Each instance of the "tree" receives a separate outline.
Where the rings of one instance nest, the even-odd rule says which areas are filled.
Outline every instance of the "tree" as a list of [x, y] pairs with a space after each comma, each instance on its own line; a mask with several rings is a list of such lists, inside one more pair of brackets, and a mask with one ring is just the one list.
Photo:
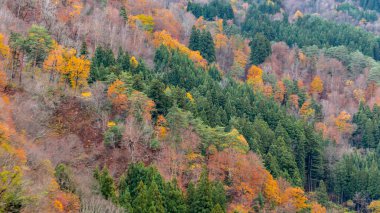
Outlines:
[[17, 166], [10, 170], [4, 169], [0, 172], [0, 212], [20, 212], [23, 205], [26, 197], [22, 197], [24, 192], [22, 188], [22, 176], [21, 169], [21, 168], [17, 167]]
[[191, 31], [189, 43], [189, 48], [192, 50], [199, 50], [200, 48], [200, 43], [201, 37], [200, 39], [201, 34], [200, 36], [200, 31], [194, 26], [193, 26]]
[[44, 27], [36, 25], [31, 25], [33, 26], [29, 29], [28, 34], [26, 38], [24, 38], [23, 45], [27, 55], [28, 59], [33, 62], [35, 66], [42, 63], [47, 56], [50, 50], [52, 49], [53, 45], [53, 41], [48, 32]]
[[250, 43], [251, 51], [250, 60], [252, 64], [257, 65], [258, 65], [264, 62], [267, 56], [268, 57], [271, 53], [271, 47], [270, 42], [263, 34], [259, 33], [257, 33], [253, 38], [251, 42]]
[[189, 209], [191, 213], [204, 213], [209, 212], [213, 209], [212, 203], [211, 192], [210, 183], [208, 179], [208, 174], [206, 170], [205, 169], [202, 173], [199, 181], [196, 188], [196, 192], [194, 201], [190, 207], [190, 209]]
[[133, 202], [133, 205], [134, 211], [141, 213], [150, 213], [148, 196], [146, 186], [141, 180], [140, 182], [136, 189], [136, 197]]
[[6, 58], [9, 54], [9, 50], [10, 52], [9, 46], [6, 45], [4, 39], [4, 35], [0, 33], [0, 58]]
[[271, 203], [275, 205], [279, 204], [281, 200], [280, 199], [280, 190], [278, 186], [277, 182], [273, 177], [272, 175], [268, 173], [268, 176], [264, 185], [264, 197]]
[[179, 189], [176, 179], [173, 179], [171, 182], [167, 183], [164, 195], [165, 202], [164, 204], [166, 212], [171, 213], [178, 213], [187, 212], [187, 207], [185, 199], [181, 189]]
[[113, 178], [109, 173], [108, 169], [104, 167], [102, 171], [99, 171], [97, 168], [94, 172], [94, 176], [97, 181], [98, 181], [99, 185], [100, 192], [105, 199], [114, 201], [116, 197], [116, 191], [114, 182]]
[[208, 31], [205, 30], [201, 32], [200, 41], [201, 48], [200, 49], [201, 55], [210, 63], [214, 62], [216, 60], [215, 51], [215, 46], [211, 33]]
[[309, 207], [310, 206], [306, 203], [307, 201], [307, 199], [302, 189], [297, 187], [288, 187], [282, 195], [281, 200], [283, 206], [285, 204], [294, 206], [297, 212], [301, 210]]
[[127, 89], [125, 83], [119, 80], [115, 80], [109, 87], [107, 93], [108, 97], [111, 101], [112, 104], [116, 111], [120, 112], [124, 111], [128, 109], [128, 102]]
[[120, 9], [119, 13], [120, 15], [124, 20], [124, 21], [128, 21], [128, 17], [126, 9], [123, 5]]
[[255, 65], [252, 65], [250, 69], [247, 72], [246, 79], [247, 77], [247, 83], [250, 84], [256, 89], [260, 91], [263, 89], [264, 83], [262, 78], [263, 72], [261, 68]]
[[160, 192], [159, 191], [157, 184], [153, 181], [150, 186], [147, 192], [148, 192], [148, 196], [147, 198], [148, 202], [148, 206], [149, 212], [162, 213], [164, 213], [165, 212], [163, 199]]
[[327, 206], [329, 200], [327, 192], [326, 186], [323, 180], [321, 180], [317, 189], [316, 190], [316, 194], [318, 202], [319, 203], [323, 205], [323, 206]]
[[60, 163], [62, 164], [58, 164], [55, 169], [55, 176], [58, 183], [61, 189], [62, 190], [73, 193], [75, 193], [76, 189], [75, 182], [73, 181], [71, 172], [68, 167], [64, 164]]
[[313, 80], [310, 85], [310, 92], [312, 93], [321, 94], [323, 91], [323, 83], [320, 77], [319, 76], [315, 76]]
[[87, 44], [86, 41], [83, 41], [81, 45], [81, 48], [79, 54], [81, 56], [85, 56], [83, 57], [87, 58], [88, 52], [87, 48]]
[[89, 76], [90, 72], [90, 61], [84, 58], [83, 56], [78, 58], [79, 57], [72, 56], [68, 63], [69, 77], [71, 84], [72, 88], [76, 90], [83, 87], [87, 86], [87, 80]]
[[380, 202], [379, 200], [375, 200], [373, 201], [372, 201], [368, 207], [368, 210], [369, 208], [372, 212], [376, 213], [379, 213], [380, 211]]
[[211, 209], [211, 213], [224, 213], [225, 212], [219, 204], [216, 204], [212, 210]]

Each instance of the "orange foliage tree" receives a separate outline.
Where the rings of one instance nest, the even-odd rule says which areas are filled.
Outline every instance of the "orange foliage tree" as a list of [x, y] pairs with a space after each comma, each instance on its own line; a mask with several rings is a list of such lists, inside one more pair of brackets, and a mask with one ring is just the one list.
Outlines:
[[312, 101], [308, 100], [304, 102], [299, 112], [302, 117], [306, 120], [309, 119], [313, 117], [315, 113], [315, 111], [311, 106], [311, 102]]
[[281, 200], [281, 206], [291, 209], [295, 209], [297, 212], [301, 210], [309, 207], [310, 206], [306, 203], [307, 201], [307, 199], [302, 189], [298, 187], [289, 187], [282, 193]]
[[261, 162], [257, 155], [251, 152], [244, 154], [233, 149], [229, 148], [210, 156], [208, 163], [209, 176], [213, 180], [223, 181], [227, 180], [232, 183], [227, 188], [228, 193], [233, 194], [232, 203], [238, 203], [244, 206], [250, 206], [254, 199], [257, 197], [265, 182], [267, 177], [267, 172], [260, 162]]
[[274, 97], [277, 102], [282, 103], [284, 100], [284, 96], [286, 92], [286, 88], [284, 83], [282, 81], [278, 81], [276, 85]]
[[334, 122], [339, 131], [344, 132], [349, 132], [352, 128], [352, 124], [349, 123], [349, 122], [351, 119], [351, 115], [348, 113], [344, 111], [342, 111], [334, 120]]
[[117, 80], [114, 82], [109, 86], [107, 94], [109, 99], [110, 99], [113, 106], [116, 110], [116, 111], [120, 112], [128, 109], [128, 102], [127, 89], [125, 83], [119, 80]]
[[310, 85], [310, 91], [311, 93], [320, 94], [323, 92], [323, 82], [319, 76], [315, 76]]

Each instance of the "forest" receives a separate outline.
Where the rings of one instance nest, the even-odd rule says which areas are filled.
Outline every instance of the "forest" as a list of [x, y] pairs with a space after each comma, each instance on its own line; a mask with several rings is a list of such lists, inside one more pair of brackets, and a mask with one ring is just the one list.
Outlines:
[[330, 0], [323, 4], [318, 1], [268, 0], [69, 0], [62, 1], [35, 0], [0, 0], [0, 212], [72, 212], [95, 213], [111, 212], [158, 213], [195, 213], [308, 212], [312, 213], [337, 212], [380, 212], [380, 95], [380, 35], [378, 31], [380, 8], [376, 0]]

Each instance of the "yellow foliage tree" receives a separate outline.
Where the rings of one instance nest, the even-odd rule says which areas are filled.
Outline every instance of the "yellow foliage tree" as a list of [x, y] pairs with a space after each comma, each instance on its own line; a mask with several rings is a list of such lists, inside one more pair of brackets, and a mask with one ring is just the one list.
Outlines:
[[306, 120], [312, 117], [313, 116], [314, 116], [315, 111], [312, 107], [311, 109], [311, 102], [312, 101], [308, 100], [304, 102], [300, 110], [300, 112], [299, 112], [302, 117]]
[[128, 98], [126, 92], [127, 94], [127, 89], [125, 83], [119, 80], [117, 80], [111, 84], [108, 89], [107, 95], [116, 110], [120, 112], [128, 109]]
[[222, 33], [219, 33], [215, 35], [215, 40], [214, 38], [215, 43], [215, 47], [216, 49], [220, 49], [227, 46], [227, 42], [228, 40], [227, 36]]
[[8, 56], [9, 52], [9, 46], [6, 45], [4, 41], [4, 35], [0, 33], [0, 55], [2, 58], [6, 58]]
[[280, 203], [281, 201], [280, 194], [280, 190], [276, 180], [273, 177], [270, 173], [266, 171], [267, 173], [267, 178], [265, 183], [264, 184], [264, 197], [272, 203], [276, 205]]
[[252, 65], [250, 69], [248, 70], [246, 78], [247, 78], [247, 83], [250, 84], [256, 89], [260, 91], [263, 89], [263, 78], [262, 80], [263, 71], [261, 68], [255, 65]]
[[302, 12], [298, 10], [297, 10], [294, 15], [293, 18], [295, 19], [302, 18], [304, 16]]
[[348, 122], [351, 120], [351, 115], [345, 111], [343, 111], [335, 118], [334, 122], [337, 128], [342, 132], [347, 132], [351, 130], [352, 129], [352, 125]]
[[193, 61], [197, 64], [203, 67], [207, 67], [207, 61], [201, 56], [199, 51], [193, 51], [191, 50], [187, 47], [179, 42], [175, 39], [173, 39], [169, 33], [165, 31], [161, 31], [159, 32], [155, 32], [154, 35], [154, 40], [153, 42], [156, 47], [160, 46], [161, 44], [166, 46], [172, 49], [177, 49], [182, 53], [186, 55]]
[[137, 68], [139, 64], [137, 60], [133, 55], [130, 59], [130, 63], [133, 69], [136, 69]]
[[372, 211], [374, 213], [380, 213], [380, 200], [376, 200], [372, 201], [368, 207], [368, 209]]
[[319, 76], [315, 76], [313, 80], [310, 85], [310, 92], [313, 93], [319, 94], [323, 92], [323, 83], [320, 77]]
[[167, 135], [168, 130], [166, 126], [167, 124], [167, 122], [164, 116], [163, 115], [159, 115], [157, 119], [156, 126], [156, 133], [159, 139], [164, 139]]
[[142, 14], [136, 16], [137, 20], [139, 20], [141, 23], [144, 30], [149, 32], [153, 32], [153, 30], [155, 25], [153, 17], [148, 15]]
[[77, 57], [73, 56], [69, 61], [67, 66], [69, 73], [69, 77], [71, 84], [72, 88], [76, 89], [87, 85], [87, 80], [89, 76], [90, 72], [90, 61], [88, 60], [83, 57]]

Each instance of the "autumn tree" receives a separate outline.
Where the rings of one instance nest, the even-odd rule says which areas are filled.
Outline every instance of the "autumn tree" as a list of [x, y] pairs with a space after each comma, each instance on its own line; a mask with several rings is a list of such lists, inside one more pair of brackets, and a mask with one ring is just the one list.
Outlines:
[[292, 207], [297, 211], [299, 211], [303, 209], [307, 208], [310, 206], [307, 204], [307, 200], [308, 200], [304, 193], [304, 192], [301, 188], [295, 187], [288, 187], [283, 193], [281, 197], [281, 205], [288, 205]]
[[313, 80], [310, 85], [310, 91], [311, 93], [320, 94], [323, 92], [323, 83], [320, 77], [319, 76], [315, 76]]
[[117, 80], [111, 84], [108, 89], [107, 95], [116, 110], [120, 112], [123, 111], [125, 111], [128, 107], [128, 102], [127, 89], [124, 82], [120, 81], [121, 80]]
[[68, 63], [69, 78], [71, 83], [72, 88], [76, 90], [83, 87], [87, 86], [87, 80], [89, 76], [90, 72], [90, 61], [88, 60], [83, 57], [78, 57], [72, 56]]
[[262, 78], [263, 72], [261, 68], [255, 65], [252, 65], [250, 69], [247, 72], [246, 79], [247, 77], [247, 83], [250, 84], [256, 89], [260, 91], [263, 89], [263, 80]]

